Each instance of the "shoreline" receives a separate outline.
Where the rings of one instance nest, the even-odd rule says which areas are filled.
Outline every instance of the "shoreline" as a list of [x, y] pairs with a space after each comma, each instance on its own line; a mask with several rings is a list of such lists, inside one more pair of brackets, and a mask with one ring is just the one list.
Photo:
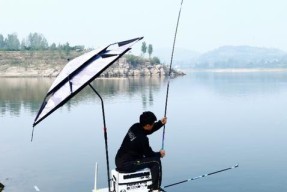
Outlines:
[[228, 69], [188, 69], [189, 72], [204, 72], [221, 73], [248, 73], [265, 72], [287, 72], [287, 68], [230, 68]]
[[[67, 63], [77, 57], [83, 54], [83, 52], [79, 52], [73, 51], [68, 54], [62, 51], [52, 51], [47, 50], [43, 51], [0, 51], [0, 77], [53, 77], [57, 77]], [[126, 57], [121, 57], [111, 66], [106, 70], [102, 73], [100, 77], [105, 77], [109, 78], [116, 77], [133, 77], [131, 76], [140, 77], [144, 76], [147, 77], [163, 77], [169, 75], [169, 69], [165, 64], [161, 63], [155, 63], [151, 64], [151, 61], [146, 59], [142, 58], [142, 61], [138, 61], [140, 65], [135, 64], [131, 64]], [[171, 76], [178, 76], [185, 75], [184, 73], [176, 69], [172, 69]]]
[[[3, 71], [0, 71], [0, 78], [55, 78], [61, 70], [62, 69], [56, 69], [54, 68], [53, 70], [49, 69], [42, 71], [44, 70], [19, 70], [19, 68], [15, 70], [10, 70], [8, 73]], [[190, 68], [192, 69], [185, 69], [181, 70], [185, 73], [186, 72], [192, 73], [192, 72], [213, 73], [265, 73], [276, 73], [287, 72], [287, 68], [255, 68], [251, 69], [245, 68], [220, 69], [194, 69]], [[161, 78], [166, 76], [164, 74], [163, 76], [157, 75], [143, 75], [137, 74], [139, 75], [133, 75], [127, 76], [123, 75], [106, 77], [108, 76], [101, 76], [97, 78], [106, 79], [112, 79], [133, 78]]]

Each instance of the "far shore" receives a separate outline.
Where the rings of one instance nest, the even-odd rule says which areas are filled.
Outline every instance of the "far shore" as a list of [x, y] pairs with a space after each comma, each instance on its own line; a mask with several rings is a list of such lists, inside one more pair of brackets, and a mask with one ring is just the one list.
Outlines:
[[[59, 66], [58, 68], [42, 70], [37, 70], [33, 69], [27, 70], [16, 68], [10, 68], [9, 71], [0, 71], [0, 78], [21, 78], [25, 77], [30, 78], [43, 78], [48, 77], [52, 78], [56, 77], [61, 70]], [[246, 73], [265, 72], [270, 72], [274, 73], [281, 72], [287, 72], [287, 68], [251, 68], [253, 69], [247, 68], [239, 68], [219, 69], [198, 69], [191, 68], [182, 70], [185, 74], [185, 72], [193, 73], [191, 72], [198, 72], [219, 73]], [[109, 78], [109, 79], [113, 78], [117, 79], [124, 78], [128, 78], [130, 77], [135, 78], [144, 77], [149, 78], [147, 77], [154, 78], [161, 78], [164, 76], [156, 76], [148, 75], [144, 76], [140, 75], [122, 76], [121, 75], [117, 77], [98, 77], [101, 78]]]
[[245, 73], [262, 72], [287, 72], [287, 68], [229, 68], [227, 69], [188, 69], [189, 72], [206, 72], [223, 73]]

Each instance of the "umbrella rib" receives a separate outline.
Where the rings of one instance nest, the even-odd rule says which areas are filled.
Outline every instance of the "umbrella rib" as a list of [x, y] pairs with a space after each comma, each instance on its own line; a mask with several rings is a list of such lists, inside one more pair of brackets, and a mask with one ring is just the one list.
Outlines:
[[69, 80], [68, 79], [69, 83], [70, 91], [72, 94], [73, 90], [72, 87], [72, 83], [70, 79], [70, 75], [68, 76]]

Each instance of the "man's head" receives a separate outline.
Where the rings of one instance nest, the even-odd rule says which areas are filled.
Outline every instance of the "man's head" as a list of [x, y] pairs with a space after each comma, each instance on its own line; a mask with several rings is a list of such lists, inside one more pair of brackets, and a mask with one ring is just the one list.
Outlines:
[[153, 115], [155, 114], [149, 111], [145, 111], [147, 112], [143, 112], [140, 116], [140, 123], [144, 129], [148, 131], [152, 130], [154, 123], [157, 119], [155, 115]]

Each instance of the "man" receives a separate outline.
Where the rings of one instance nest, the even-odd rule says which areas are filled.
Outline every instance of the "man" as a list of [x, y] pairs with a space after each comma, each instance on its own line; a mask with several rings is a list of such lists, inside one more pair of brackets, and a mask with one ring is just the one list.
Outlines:
[[119, 150], [118, 151], [115, 159], [116, 165], [118, 170], [124, 172], [132, 172], [137, 171], [141, 169], [148, 168], [151, 170], [152, 180], [152, 184], [153, 185], [149, 186], [150, 191], [164, 191], [160, 188], [162, 176], [161, 158], [165, 156], [165, 151], [161, 149], [158, 153], [153, 151], [149, 144], [149, 140], [147, 136], [160, 129], [167, 122], [167, 118], [165, 117], [160, 120], [156, 122], [157, 118], [152, 112], [148, 111], [144, 112], [140, 115], [140, 121], [131, 126], [126, 135]]

